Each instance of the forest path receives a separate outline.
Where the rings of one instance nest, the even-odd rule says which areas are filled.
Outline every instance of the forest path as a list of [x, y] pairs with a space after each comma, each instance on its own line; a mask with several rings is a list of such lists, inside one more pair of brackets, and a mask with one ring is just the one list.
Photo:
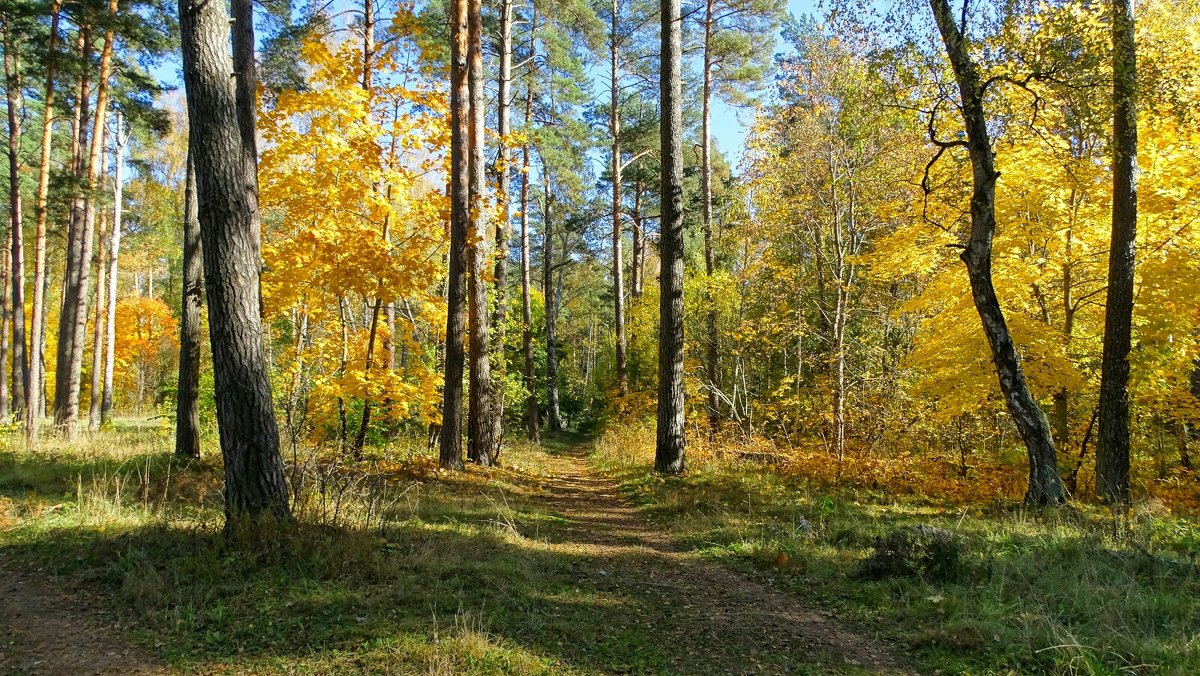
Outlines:
[[49, 578], [39, 573], [29, 572], [9, 563], [0, 553], [0, 674], [34, 674], [50, 676], [77, 676], [99, 674], [153, 674], [170, 673], [144, 651], [121, 639], [118, 618], [77, 591], [52, 587]]
[[568, 521], [554, 532], [547, 546], [612, 564], [608, 569], [593, 571], [601, 579], [590, 583], [628, 598], [636, 598], [642, 605], [644, 625], [671, 656], [672, 672], [701, 673], [913, 673], [909, 667], [880, 643], [839, 623], [827, 613], [807, 607], [790, 595], [677, 548], [663, 532], [644, 521], [629, 504], [612, 481], [591, 469], [585, 459], [591, 449], [588, 443], [574, 443], [554, 453], [547, 469], [545, 502]]

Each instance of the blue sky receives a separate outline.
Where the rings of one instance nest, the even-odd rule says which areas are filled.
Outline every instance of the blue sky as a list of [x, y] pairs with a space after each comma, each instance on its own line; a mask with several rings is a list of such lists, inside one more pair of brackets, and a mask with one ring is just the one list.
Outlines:
[[[719, 148], [725, 153], [731, 164], [736, 165], [740, 158], [748, 125], [752, 122], [752, 110], [736, 110], [717, 100], [713, 108], [712, 132]], [[815, 14], [819, 11], [817, 7], [818, 0], [788, 0], [788, 10], [795, 17]], [[782, 50], [783, 44], [777, 44], [777, 54]], [[763, 95], [769, 95], [769, 90], [765, 90]]]
[[[712, 132], [718, 146], [727, 156], [730, 162], [735, 165], [739, 161], [748, 126], [752, 120], [753, 111], [748, 109], [737, 110], [726, 105], [720, 101], [716, 101], [713, 109]], [[162, 81], [177, 86], [181, 86], [180, 70], [177, 58], [167, 58], [154, 70], [154, 74]], [[788, 0], [788, 10], [795, 17], [818, 12], [817, 4], [820, 0]], [[781, 43], [777, 48], [777, 53], [782, 49]], [[763, 93], [769, 95], [769, 89]]]

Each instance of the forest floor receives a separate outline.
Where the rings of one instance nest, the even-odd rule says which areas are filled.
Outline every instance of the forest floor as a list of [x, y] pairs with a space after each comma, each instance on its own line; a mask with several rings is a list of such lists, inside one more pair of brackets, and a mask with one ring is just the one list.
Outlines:
[[759, 580], [676, 548], [667, 535], [639, 517], [614, 484], [586, 463], [591, 444], [581, 437], [552, 440], [545, 447], [519, 446], [506, 452], [504, 467], [447, 474], [432, 468], [423, 457], [372, 461], [366, 472], [346, 472], [310, 462], [308, 480], [322, 483], [320, 491], [297, 505], [298, 522], [268, 543], [219, 533], [219, 466], [210, 461], [177, 467], [151, 429], [131, 428], [74, 448], [0, 451], [0, 638], [0, 674], [305, 672], [309, 673], [910, 673], [906, 663], [877, 641]]
[[120, 619], [94, 598], [89, 598], [80, 590], [62, 590], [44, 575], [12, 565], [0, 554], [0, 674], [48, 674], [67, 676], [90, 674], [157, 674], [165, 671], [145, 649], [131, 644], [122, 636]]
[[[1012, 505], [953, 506], [811, 485], [760, 463], [691, 455], [686, 475], [666, 478], [652, 472], [645, 431], [549, 439], [543, 446], [509, 443], [498, 467], [444, 473], [420, 442], [374, 450], [363, 463], [340, 462], [328, 451], [286, 452], [296, 520], [267, 533], [222, 533], [219, 457], [181, 464], [171, 456], [167, 431], [145, 421], [125, 421], [78, 444], [48, 443], [37, 452], [0, 444], [0, 674], [151, 673], [645, 674], [776, 673], [1194, 673], [1200, 666], [1200, 530], [1195, 519], [1152, 511], [1119, 524], [1085, 508], [1031, 513]], [[940, 580], [922, 573], [866, 579], [860, 569], [884, 533], [921, 524], [953, 532], [962, 544], [950, 575]]]

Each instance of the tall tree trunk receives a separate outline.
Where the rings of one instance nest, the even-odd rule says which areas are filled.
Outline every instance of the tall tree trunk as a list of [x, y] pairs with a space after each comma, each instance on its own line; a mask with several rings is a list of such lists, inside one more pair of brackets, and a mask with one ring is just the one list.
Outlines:
[[[368, 111], [372, 108], [374, 102], [372, 73], [375, 51], [375, 12], [373, 0], [364, 0], [363, 51], [363, 63], [362, 86], [366, 96]], [[369, 382], [374, 363], [374, 351], [378, 333], [379, 318], [382, 305], [383, 288], [381, 283], [371, 310], [368, 328], [368, 341], [364, 366], [364, 380]], [[373, 403], [368, 393], [363, 402], [363, 412], [353, 446], [353, 452], [355, 460], [361, 460], [371, 419]], [[381, 235], [384, 246], [388, 244], [390, 236], [390, 211], [385, 214]], [[385, 201], [391, 205], [392, 187], [389, 183], [385, 190]], [[388, 157], [390, 161], [394, 155], [396, 138], [393, 134]], [[392, 352], [390, 344], [387, 351]], [[392, 341], [389, 333], [388, 342]]]
[[[21, 114], [19, 71], [19, 48], [9, 18], [6, 14], [3, 19], [4, 47], [4, 67], [6, 83], [8, 129], [10, 232], [10, 258], [8, 262], [11, 297], [12, 380], [11, 399], [11, 409], [24, 410], [26, 403], [25, 384], [27, 365], [26, 358], [24, 320], [24, 269], [22, 207], [20, 178]], [[7, 365], [6, 361], [0, 364], [0, 369]], [[8, 413], [7, 409], [2, 416], [7, 419]]]
[[713, 217], [711, 139], [711, 113], [713, 82], [713, 71], [712, 50], [715, 26], [714, 6], [716, 0], [705, 0], [702, 100], [701, 175], [701, 191], [705, 270], [707, 279], [705, 304], [708, 308], [705, 317], [706, 334], [703, 341], [705, 348], [705, 370], [707, 398], [707, 409], [711, 432], [719, 427], [719, 404], [718, 393], [720, 386], [719, 354], [716, 311], [711, 287], [715, 270], [715, 256], [713, 240]]
[[[200, 319], [203, 288], [203, 264], [196, 192], [195, 166], [189, 149], [186, 170], [183, 231], [182, 284], [179, 366], [177, 396], [177, 422], [175, 444], [175, 455], [184, 458], [199, 458], [201, 453], [200, 436], [199, 388], [202, 332]], [[114, 250], [119, 243], [119, 229], [114, 222]], [[110, 312], [115, 314], [115, 303], [110, 299]], [[104, 400], [111, 401], [106, 387]], [[109, 378], [108, 362], [106, 362], [106, 382]], [[113, 268], [115, 274], [116, 264], [114, 255]]]
[[[122, 230], [123, 202], [123, 153], [128, 137], [123, 116], [119, 110], [116, 116], [114, 154], [114, 205], [112, 231], [110, 243], [107, 304], [106, 315], [105, 353], [103, 371], [103, 398], [101, 404], [100, 418], [102, 427], [110, 418], [113, 406], [115, 355], [115, 331], [118, 285], [119, 258]], [[194, 169], [189, 153], [187, 173], [193, 183], [192, 188], [194, 194]], [[185, 185], [185, 219], [187, 206]], [[195, 265], [200, 266], [198, 253]]]
[[447, 469], [463, 469], [462, 450], [462, 383], [464, 371], [464, 343], [466, 328], [466, 297], [467, 240], [470, 226], [470, 178], [467, 164], [469, 153], [469, 96], [467, 56], [468, 28], [468, 0], [450, 0], [450, 33], [451, 45], [450, 80], [451, 145], [450, 198], [450, 244], [446, 292], [447, 312], [445, 348], [442, 425], [440, 432], [440, 466]]
[[661, 122], [660, 157], [661, 163], [660, 306], [657, 425], [655, 471], [672, 474], [682, 473], [685, 469], [684, 402], [684, 314], [682, 117], [681, 108], [681, 18], [680, 0], [661, 0], [661, 52], [660, 94]]
[[[256, 172], [253, 150], [246, 147], [245, 127], [240, 124], [236, 90], [244, 84], [230, 78], [235, 65], [229, 54], [229, 23], [223, 6], [201, 0], [179, 0], [184, 78], [188, 102], [189, 140], [196, 182], [196, 196], [201, 233], [217, 406], [217, 418], [225, 471], [225, 508], [227, 528], [245, 520], [266, 516], [285, 518], [290, 517], [263, 337], [259, 272], [261, 263]], [[237, 64], [240, 77], [254, 71], [243, 60]], [[245, 16], [235, 14], [235, 20], [243, 30]]]
[[[107, 210], [100, 213], [98, 235], [99, 247], [94, 260], [97, 278], [93, 320], [92, 360], [89, 405], [89, 418], [88, 427], [89, 431], [98, 431], [100, 427], [100, 414], [103, 395], [103, 375], [106, 304], [105, 300], [107, 265], [106, 247], [107, 243]], [[102, 161], [102, 175], [105, 170]]]
[[1029, 479], [1025, 502], [1038, 505], [1064, 501], [1064, 493], [1049, 425], [1045, 415], [1031, 394], [994, 288], [991, 273], [993, 240], [996, 228], [995, 207], [995, 185], [998, 177], [983, 104], [983, 89], [976, 66], [968, 51], [967, 44], [957, 25], [947, 0], [928, 0], [957, 79], [967, 140], [954, 144], [966, 146], [972, 163], [973, 186], [970, 235], [961, 256], [969, 275], [973, 300], [989, 342], [1001, 389], [1011, 416], [1027, 448], [1029, 463]]
[[[7, 292], [0, 294], [0, 365], [7, 364], [10, 357], [11, 343], [11, 324], [10, 317], [12, 312], [11, 298]], [[11, 239], [13, 232], [10, 228], [6, 235], [5, 247], [0, 253], [0, 289], [8, 289], [12, 272], [10, 262]], [[7, 422], [10, 416], [8, 377], [0, 368], [0, 420]]]
[[635, 183], [634, 192], [634, 201], [632, 217], [633, 227], [631, 273], [631, 295], [635, 298], [641, 298], [643, 291], [645, 252], [645, 235], [641, 210], [642, 186], [640, 177]]
[[[77, 431], [81, 385], [81, 375], [87, 315], [87, 303], [95, 225], [96, 203], [94, 196], [98, 187], [102, 152], [106, 135], [106, 119], [113, 47], [115, 35], [111, 25], [105, 32], [97, 80], [96, 106], [86, 165], [87, 191], [83, 198], [83, 222], [73, 218], [68, 237], [68, 251], [63, 304], [60, 316], [56, 362], [55, 425], [66, 439], [73, 439]], [[118, 6], [117, 0], [109, 0], [108, 10], [111, 17], [116, 17]]]
[[492, 364], [492, 401], [495, 411], [492, 417], [491, 439], [493, 444], [493, 457], [498, 457], [503, 438], [503, 424], [505, 404], [504, 390], [507, 368], [506, 338], [508, 302], [507, 295], [509, 256], [509, 244], [511, 237], [511, 173], [509, 165], [511, 161], [510, 135], [511, 131], [512, 33], [513, 0], [501, 0], [499, 48], [500, 54], [497, 106], [497, 121], [499, 144], [497, 161], [498, 207], [501, 217], [498, 221], [495, 236], [497, 251], [494, 273], [496, 298], [493, 316], [492, 354], [496, 359]]
[[620, 137], [620, 124], [618, 20], [619, 0], [612, 0], [611, 6], [610, 43], [610, 108], [609, 131], [612, 138], [611, 150], [612, 198], [612, 277], [614, 300], [615, 355], [619, 394], [623, 396], [628, 392], [623, 269], [622, 194], [622, 161]]
[[29, 354], [24, 376], [27, 404], [23, 413], [27, 442], [31, 444], [36, 440], [37, 425], [44, 399], [42, 384], [43, 375], [42, 356], [44, 333], [44, 287], [46, 279], [46, 237], [50, 167], [52, 154], [55, 86], [58, 56], [56, 50], [61, 9], [61, 0], [52, 0], [50, 34], [48, 40], [39, 179], [36, 200], [36, 212], [33, 290], [30, 326]]
[[469, 90], [468, 157], [470, 192], [470, 225], [468, 273], [470, 364], [468, 415], [468, 455], [471, 460], [485, 466], [492, 465], [494, 449], [492, 438], [494, 409], [491, 398], [492, 384], [490, 361], [488, 286], [487, 279], [493, 233], [489, 231], [484, 199], [485, 177], [484, 139], [485, 135], [484, 80], [482, 56], [482, 33], [481, 0], [468, 0], [468, 70]]
[[[537, 441], [540, 435], [540, 422], [533, 343], [531, 291], [530, 239], [529, 235], [530, 177], [531, 160], [530, 145], [528, 139], [524, 143], [522, 154], [522, 180], [520, 196], [520, 239], [522, 307], [522, 343], [524, 366], [523, 381], [526, 390], [525, 413], [526, 433], [528, 440]], [[527, 130], [532, 116], [532, 89], [526, 92], [524, 123]], [[531, 34], [531, 53], [533, 42]], [[536, 18], [531, 19], [532, 26]]]
[[1137, 134], [1135, 20], [1132, 0], [1112, 0], [1114, 125], [1113, 130], [1113, 199], [1111, 240], [1102, 360], [1097, 451], [1097, 492], [1099, 497], [1113, 504], [1127, 504], [1129, 500], [1129, 407], [1128, 382], [1134, 288], [1138, 166], [1137, 161]]
[[545, 309], [547, 366], [546, 364], [547, 411], [548, 425], [552, 432], [562, 431], [562, 424], [558, 380], [557, 329], [558, 301], [557, 287], [554, 280], [553, 245], [554, 230], [553, 195], [550, 190], [549, 174], [543, 165], [543, 184], [545, 200], [543, 214], [543, 289]]

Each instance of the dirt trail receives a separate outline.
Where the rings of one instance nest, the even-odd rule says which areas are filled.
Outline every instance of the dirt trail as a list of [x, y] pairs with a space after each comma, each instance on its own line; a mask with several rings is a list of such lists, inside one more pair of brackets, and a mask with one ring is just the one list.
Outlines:
[[565, 533], [549, 546], [566, 548], [613, 562], [611, 569], [595, 571], [616, 590], [643, 600], [652, 611], [649, 629], [661, 635], [664, 644], [676, 645], [676, 668], [689, 673], [699, 664], [705, 664], [704, 673], [864, 673], [903, 674], [916, 673], [880, 643], [840, 624], [826, 613], [809, 608], [790, 595], [676, 548], [666, 535], [640, 518], [611, 481], [590, 469], [584, 461], [588, 448], [581, 444], [554, 457], [546, 501], [570, 522]]
[[77, 593], [55, 588], [52, 581], [44, 575], [22, 571], [0, 554], [0, 674], [31, 674], [51, 676], [78, 676], [100, 674], [164, 674], [168, 672], [143, 651], [121, 639], [118, 618]]

